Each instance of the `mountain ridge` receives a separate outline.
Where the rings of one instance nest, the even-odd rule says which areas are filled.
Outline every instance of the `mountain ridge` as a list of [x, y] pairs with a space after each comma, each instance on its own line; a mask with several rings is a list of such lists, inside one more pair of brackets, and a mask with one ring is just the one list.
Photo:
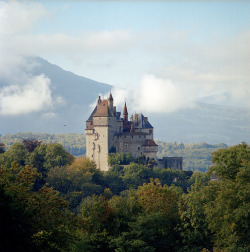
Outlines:
[[[99, 95], [110, 92], [113, 86], [86, 78], [64, 70], [60, 67], [38, 57], [30, 59], [34, 64], [33, 70], [27, 70], [28, 74], [35, 76], [43, 74], [50, 79], [50, 86], [53, 97], [62, 97], [64, 103], [54, 107], [49, 110], [43, 110], [27, 114], [17, 115], [0, 115], [0, 134], [2, 135], [20, 132], [27, 132], [62, 133], [83, 133], [85, 128], [85, 122], [92, 111], [90, 104], [94, 103]], [[149, 113], [145, 114], [154, 128], [155, 135], [155, 139], [168, 142], [182, 142], [186, 143], [199, 142], [206, 142], [211, 144], [220, 143], [225, 143], [229, 145], [233, 145], [243, 142], [250, 142], [250, 114], [247, 109], [203, 103], [199, 101], [194, 108], [184, 109], [169, 113]], [[0, 88], [9, 84], [0, 82]]]

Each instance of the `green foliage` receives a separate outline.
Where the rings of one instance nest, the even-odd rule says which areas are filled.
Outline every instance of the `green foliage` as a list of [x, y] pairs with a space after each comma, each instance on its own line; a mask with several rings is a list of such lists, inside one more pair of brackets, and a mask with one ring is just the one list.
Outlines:
[[[14, 162], [13, 162], [11, 167], [9, 168], [1, 164], [0, 175], [0, 188], [5, 201], [1, 201], [1, 211], [10, 210], [9, 214], [11, 219], [9, 228], [14, 230], [9, 230], [12, 234], [9, 238], [13, 237], [12, 244], [7, 244], [4, 242], [7, 251], [14, 246], [21, 246], [20, 251], [60, 251], [69, 247], [74, 238], [74, 223], [72, 214], [67, 209], [67, 202], [59, 196], [59, 192], [53, 190], [52, 188], [44, 187], [37, 192], [32, 190], [35, 181], [38, 175], [36, 169], [29, 166], [21, 166]], [[15, 245], [15, 236], [20, 235]], [[21, 243], [20, 239], [22, 236], [24, 240]], [[20, 214], [16, 212], [20, 210]]]
[[180, 220], [180, 222], [177, 229], [180, 233], [181, 239], [181, 247], [180, 251], [187, 251], [200, 252], [204, 248], [208, 249], [212, 249], [213, 245], [211, 232], [208, 227], [208, 224], [206, 220], [206, 216], [204, 206], [208, 201], [204, 195], [204, 184], [198, 175], [196, 177], [195, 184], [191, 186], [191, 190], [187, 194], [183, 194], [178, 204]]
[[[220, 249], [225, 249], [228, 251], [249, 251], [250, 247], [249, 239], [250, 233], [249, 225], [250, 215], [250, 168], [249, 147], [244, 144], [235, 146], [225, 151], [227, 154], [230, 153], [227, 160], [228, 168], [228, 175], [225, 171], [224, 164], [216, 166], [215, 170], [221, 180], [218, 182], [211, 182], [206, 188], [205, 195], [209, 201], [205, 206], [206, 216], [209, 228], [214, 233], [215, 241], [215, 246]], [[219, 157], [218, 155], [221, 151], [215, 154], [217, 162]], [[239, 155], [242, 157], [240, 162]], [[234, 152], [233, 156], [230, 152]]]
[[98, 195], [102, 193], [104, 189], [104, 180], [102, 172], [96, 168], [96, 164], [92, 161], [87, 158], [78, 158], [69, 166], [65, 166], [59, 167], [57, 166], [49, 170], [47, 181], [52, 187], [59, 191], [69, 200], [71, 209], [77, 211], [76, 209], [84, 197], [91, 196], [91, 195], [96, 194]]
[[24, 145], [21, 143], [14, 143], [7, 151], [0, 155], [0, 164], [4, 164], [5, 166], [9, 168], [11, 167], [11, 163], [15, 161], [16, 162], [20, 165], [25, 165], [26, 153], [26, 151]]
[[[28, 150], [22, 143], [16, 143], [0, 155], [0, 228], [5, 231], [0, 239], [2, 251], [174, 251], [179, 252], [190, 251], [194, 252], [203, 251], [249, 251], [250, 168], [249, 146], [245, 143], [229, 148], [217, 150], [213, 155], [213, 164], [208, 173], [155, 168], [143, 157], [136, 159], [126, 165], [121, 165], [121, 162], [129, 162], [131, 155], [112, 156], [114, 164], [110, 170], [104, 173], [97, 169], [95, 163], [86, 158], [72, 158], [60, 144], [40, 144]], [[210, 174], [218, 175], [219, 181], [210, 181]], [[195, 146], [201, 150], [205, 147], [212, 148], [206, 144]], [[181, 151], [187, 146], [176, 146]]]
[[237, 174], [244, 164], [244, 160], [248, 161], [249, 159], [250, 161], [250, 147], [245, 143], [243, 143], [239, 145], [224, 149], [220, 149], [212, 154], [212, 161], [214, 165], [210, 168], [209, 172], [219, 176], [220, 179], [228, 179], [235, 180]]
[[134, 161], [134, 158], [132, 154], [130, 153], [109, 153], [108, 157], [108, 161], [109, 165], [111, 165], [112, 166], [117, 164], [118, 165], [127, 165]]

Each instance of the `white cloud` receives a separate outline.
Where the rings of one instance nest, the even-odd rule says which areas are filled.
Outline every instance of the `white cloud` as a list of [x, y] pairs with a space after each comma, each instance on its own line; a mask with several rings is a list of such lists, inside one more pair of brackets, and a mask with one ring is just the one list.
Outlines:
[[50, 80], [43, 75], [39, 75], [28, 80], [26, 84], [21, 86], [17, 85], [6, 86], [0, 89], [0, 115], [10, 115], [25, 114], [42, 110], [52, 107], [53, 104], [52, 99], [50, 87]]
[[[185, 109], [192, 108], [195, 104], [196, 98], [197, 98], [195, 93], [191, 94], [186, 87], [180, 84], [174, 82], [168, 79], [164, 79], [157, 77], [154, 75], [144, 75], [141, 80], [140, 86], [140, 90], [131, 90], [115, 88], [112, 89], [112, 94], [115, 100], [115, 104], [117, 107], [117, 111], [122, 111], [125, 101], [127, 102], [128, 110], [132, 113], [136, 112], [149, 113], [166, 113], [173, 112], [180, 109]], [[105, 99], [109, 96], [105, 93], [104, 97]]]
[[[0, 2], [0, 79], [7, 80], [11, 83], [24, 82], [31, 76], [26, 76], [27, 69], [34, 67], [22, 57], [25, 56], [48, 55], [48, 59], [56, 58], [68, 63], [71, 68], [65, 68], [79, 74], [83, 70], [93, 75], [88, 77], [112, 84], [125, 83], [138, 90], [130, 93], [117, 91], [118, 104], [124, 104], [125, 98], [135, 111], [168, 112], [183, 108], [204, 97], [216, 96], [211, 102], [229, 105], [236, 105], [249, 106], [250, 86], [250, 30], [239, 30], [238, 36], [224, 37], [204, 32], [207, 36], [206, 40], [200, 37], [201, 33], [192, 27], [184, 29], [173, 25], [162, 25], [153, 31], [149, 29], [135, 33], [130, 30], [119, 29], [115, 30], [103, 30], [99, 32], [80, 32], [75, 37], [65, 33], [50, 34], [46, 33], [31, 33], [34, 29], [36, 24], [43, 18], [50, 17], [50, 13], [39, 3], [27, 1], [21, 3], [16, 1], [9, 2]], [[141, 83], [136, 83], [142, 75]]]
[[186, 88], [179, 84], [172, 82], [171, 80], [158, 78], [153, 75], [147, 75], [142, 78], [141, 83], [140, 90], [139, 105], [140, 109], [148, 112], [152, 112], [157, 113], [157, 112], [164, 113], [172, 112], [182, 108], [190, 108], [190, 106], [193, 106], [194, 98], [192, 95], [186, 96]]
[[47, 15], [47, 13], [44, 7], [40, 4], [36, 2], [27, 2], [23, 4], [17, 1], [13, 1], [7, 2], [1, 1], [0, 4], [0, 24], [1, 22], [0, 31], [1, 36], [3, 35], [7, 35], [16, 34], [18, 33], [30, 31], [32, 29], [39, 19]]

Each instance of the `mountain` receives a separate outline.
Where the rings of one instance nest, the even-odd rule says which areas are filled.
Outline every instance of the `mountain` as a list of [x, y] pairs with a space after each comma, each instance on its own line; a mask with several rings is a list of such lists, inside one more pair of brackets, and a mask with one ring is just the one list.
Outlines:
[[[62, 97], [64, 102], [61, 105], [55, 106], [49, 111], [42, 111], [19, 115], [0, 115], [0, 134], [5, 135], [9, 133], [28, 132], [61, 133], [83, 133], [85, 128], [85, 122], [92, 110], [89, 105], [96, 101], [99, 94], [106, 94], [111, 90], [112, 86], [107, 84], [98, 82], [76, 75], [48, 62], [41, 58], [36, 58], [31, 60], [36, 62], [35, 67], [31, 68], [29, 74], [34, 76], [43, 74], [49, 78], [51, 82], [50, 86], [53, 97]], [[154, 127], [155, 139], [168, 142], [175, 142], [192, 143], [205, 142], [213, 144], [220, 143], [225, 143], [229, 145], [239, 144], [243, 141], [250, 143], [250, 111], [246, 109], [226, 106], [222, 106], [201, 102], [191, 109], [185, 109], [170, 113], [160, 113], [150, 114], [142, 113], [148, 116], [150, 122]], [[2, 87], [9, 84], [0, 81], [0, 92]], [[129, 111], [130, 114], [135, 111]]]
[[155, 137], [159, 140], [170, 142], [175, 142], [192, 143], [205, 142], [213, 144], [220, 143], [225, 143], [229, 145], [233, 145], [238, 144], [244, 141], [245, 142], [250, 143], [250, 111], [247, 109], [232, 107], [211, 104], [201, 103], [197, 103], [195, 108], [182, 110], [160, 116], [156, 114], [154, 115], [149, 115], [150, 120], [155, 127]]
[[[25, 132], [66, 133], [64, 132], [71, 133], [78, 132], [83, 133], [85, 128], [85, 122], [92, 109], [89, 105], [96, 101], [99, 94], [105, 94], [111, 91], [112, 86], [107, 84], [98, 82], [93, 80], [76, 75], [71, 72], [64, 70], [56, 65], [52, 64], [45, 60], [39, 57], [28, 59], [33, 66], [33, 67], [27, 70], [29, 75], [35, 76], [43, 74], [49, 78], [51, 83], [50, 86], [53, 97], [60, 97], [63, 99], [63, 103], [55, 106], [51, 109], [47, 111], [42, 110], [42, 111], [30, 113], [29, 114], [0, 116], [0, 134], [4, 135], [8, 133]], [[8, 83], [0, 82], [0, 88], [9, 84]]]

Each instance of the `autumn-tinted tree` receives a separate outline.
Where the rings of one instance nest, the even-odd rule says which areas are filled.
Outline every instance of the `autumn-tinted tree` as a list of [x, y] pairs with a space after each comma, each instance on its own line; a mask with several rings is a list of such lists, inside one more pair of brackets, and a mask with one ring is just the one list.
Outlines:
[[48, 174], [47, 182], [57, 190], [61, 192], [68, 199], [70, 203], [70, 207], [76, 211], [77, 206], [78, 206], [84, 197], [90, 196], [94, 194], [99, 195], [103, 192], [104, 188], [104, 181], [103, 174], [100, 170], [96, 168], [96, 164], [92, 161], [87, 158], [77, 158], [71, 165], [51, 168]]
[[29, 152], [33, 152], [37, 146], [39, 146], [42, 142], [42, 141], [30, 139], [23, 139], [22, 142], [25, 147], [26, 151]]

